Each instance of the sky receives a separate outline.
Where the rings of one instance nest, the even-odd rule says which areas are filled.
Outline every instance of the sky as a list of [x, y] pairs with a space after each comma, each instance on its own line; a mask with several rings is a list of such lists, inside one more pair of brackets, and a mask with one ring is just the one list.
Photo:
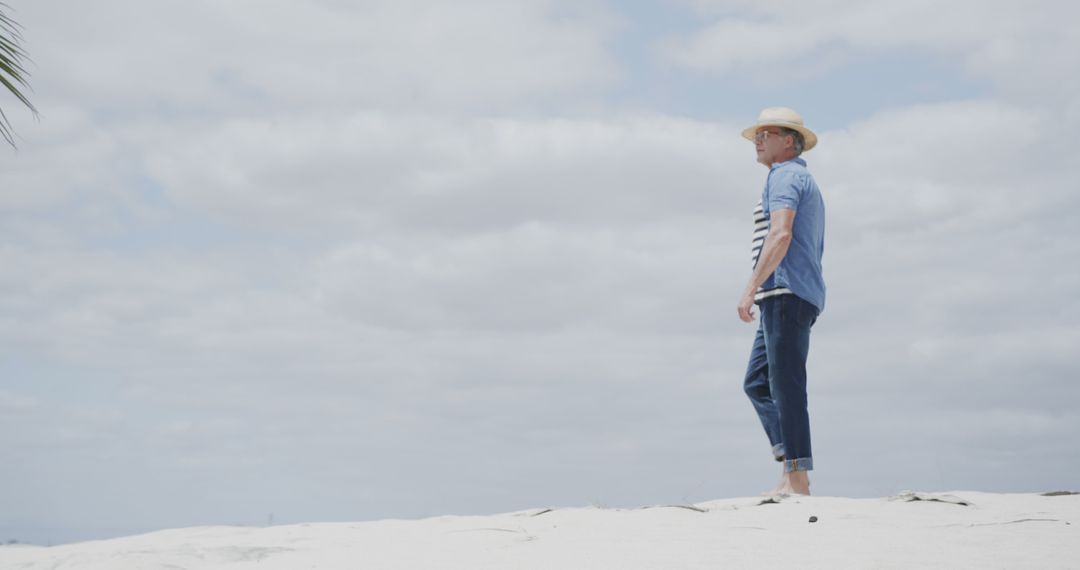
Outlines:
[[753, 495], [773, 487], [780, 471], [741, 384], [756, 327], [738, 320], [735, 308], [748, 278], [752, 215], [767, 174], [740, 133], [765, 106], [793, 106], [821, 141], [804, 156], [826, 199], [826, 309], [813, 329], [808, 382], [815, 465], [811, 490], [820, 495], [882, 498], [906, 489], [1034, 492], [1076, 488], [1080, 355], [1080, 233], [1074, 133], [1080, 132], [1080, 35], [1072, 25], [1080, 9], [1070, 2], [710, 1], [516, 0], [406, 1], [8, 0], [9, 14], [23, 25], [37, 119], [4, 92], [0, 101], [20, 139], [0, 153], [0, 540], [55, 544], [166, 528], [215, 524], [257, 525], [497, 513], [543, 506], [637, 507]]

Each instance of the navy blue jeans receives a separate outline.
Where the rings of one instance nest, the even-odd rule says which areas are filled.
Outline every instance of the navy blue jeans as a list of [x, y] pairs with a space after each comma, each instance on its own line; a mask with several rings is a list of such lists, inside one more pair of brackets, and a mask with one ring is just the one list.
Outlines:
[[818, 316], [818, 310], [814, 305], [791, 293], [763, 299], [759, 304], [761, 316], [760, 323], [754, 342], [744, 382], [744, 389], [753, 404], [773, 448], [774, 458], [785, 461], [785, 472], [813, 470], [813, 465], [806, 388], [806, 363], [809, 349], [810, 331]]

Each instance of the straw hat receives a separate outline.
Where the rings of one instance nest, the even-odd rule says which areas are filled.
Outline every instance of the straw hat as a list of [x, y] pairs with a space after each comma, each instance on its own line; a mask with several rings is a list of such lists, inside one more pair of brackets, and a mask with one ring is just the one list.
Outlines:
[[799, 132], [803, 135], [805, 143], [804, 152], [812, 149], [817, 143], [817, 135], [805, 127], [802, 116], [792, 109], [784, 107], [771, 107], [762, 110], [756, 124], [742, 131], [742, 136], [748, 140], [753, 141], [757, 130], [762, 127], [771, 126], [788, 128]]

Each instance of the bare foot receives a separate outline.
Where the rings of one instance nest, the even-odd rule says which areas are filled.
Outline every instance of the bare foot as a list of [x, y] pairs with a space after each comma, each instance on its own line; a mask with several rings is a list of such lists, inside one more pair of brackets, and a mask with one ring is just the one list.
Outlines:
[[769, 491], [761, 493], [761, 496], [766, 497], [775, 497], [784, 495], [790, 493], [790, 485], [788, 481], [788, 476], [786, 473], [782, 473], [781, 477], [776, 487]]
[[787, 492], [790, 494], [810, 495], [810, 484], [809, 482], [808, 471], [795, 471], [786, 474], [786, 478], [789, 488]]
[[796, 471], [789, 473], [784, 473], [781, 478], [776, 488], [768, 492], [762, 493], [761, 496], [770, 497], [774, 497], [794, 495], [799, 495], [810, 496], [808, 472], [804, 471]]

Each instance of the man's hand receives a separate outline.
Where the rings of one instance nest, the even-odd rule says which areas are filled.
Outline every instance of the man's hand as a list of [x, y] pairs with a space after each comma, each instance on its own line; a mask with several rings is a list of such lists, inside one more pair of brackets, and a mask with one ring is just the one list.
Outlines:
[[743, 322], [749, 323], [753, 321], [755, 317], [753, 310], [754, 304], [754, 295], [752, 292], [744, 295], [744, 296], [738, 305], [737, 309], [739, 317]]

